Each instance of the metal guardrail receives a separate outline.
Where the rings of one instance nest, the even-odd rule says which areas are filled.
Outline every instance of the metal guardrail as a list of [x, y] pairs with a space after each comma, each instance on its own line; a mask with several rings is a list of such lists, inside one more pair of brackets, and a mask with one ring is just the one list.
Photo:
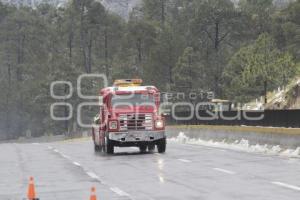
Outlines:
[[[166, 116], [166, 121], [167, 125], [217, 125], [240, 126], [242, 125], [251, 126], [280, 127], [293, 128], [300, 128], [300, 109], [295, 110], [275, 110], [253, 111], [242, 110], [238, 111], [217, 111], [217, 112], [202, 110], [198, 111], [198, 113], [192, 113], [187, 111], [181, 112], [170, 113], [170, 115]], [[181, 119], [185, 117], [187, 119]]]

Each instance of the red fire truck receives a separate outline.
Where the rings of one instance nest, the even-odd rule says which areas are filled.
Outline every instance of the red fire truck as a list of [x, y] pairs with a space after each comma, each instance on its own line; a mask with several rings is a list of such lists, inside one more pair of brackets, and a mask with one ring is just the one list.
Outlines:
[[100, 109], [99, 113], [95, 118], [92, 133], [95, 151], [103, 151], [109, 154], [114, 154], [114, 146], [125, 147], [134, 146], [139, 147], [141, 152], [154, 151], [156, 145], [159, 153], [164, 153], [166, 149], [165, 120], [159, 113], [160, 97], [160, 91], [155, 86], [141, 86], [143, 80], [137, 79], [129, 79], [127, 80], [116, 80], [113, 86], [101, 90], [100, 95]]

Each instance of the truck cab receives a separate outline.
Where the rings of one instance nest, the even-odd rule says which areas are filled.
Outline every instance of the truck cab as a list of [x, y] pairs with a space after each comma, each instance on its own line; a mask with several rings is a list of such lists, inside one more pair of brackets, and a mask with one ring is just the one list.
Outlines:
[[129, 79], [125, 80], [116, 80], [113, 86], [101, 90], [100, 94], [101, 98], [100, 99], [101, 103], [98, 115], [94, 118], [94, 125], [92, 131], [95, 151], [103, 151], [109, 154], [114, 154], [114, 147], [129, 147], [134, 146], [139, 148], [141, 152], [154, 151], [156, 146], [159, 153], [164, 153], [166, 149], [165, 119], [159, 114], [160, 98], [160, 92], [155, 86], [141, 86], [143, 80], [139, 79]]

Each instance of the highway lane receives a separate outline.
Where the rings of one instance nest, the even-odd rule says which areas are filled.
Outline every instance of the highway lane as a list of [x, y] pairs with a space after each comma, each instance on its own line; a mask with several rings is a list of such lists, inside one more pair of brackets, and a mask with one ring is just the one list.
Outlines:
[[105, 199], [121, 199], [119, 196], [98, 181], [88, 176], [86, 172], [72, 164], [65, 158], [58, 155], [54, 150], [50, 149], [44, 144], [13, 144], [0, 144], [1, 153], [0, 154], [0, 200], [21, 200], [25, 198], [28, 184], [29, 177], [34, 176], [37, 193], [37, 195], [41, 200], [45, 200], [88, 199], [90, 192], [90, 186], [97, 186], [97, 192]]
[[[85, 139], [44, 144], [0, 144], [1, 150], [0, 158], [3, 164], [0, 168], [0, 175], [5, 178], [0, 185], [0, 199], [8, 197], [19, 197], [26, 191], [27, 177], [31, 175], [35, 176], [41, 200], [48, 199], [87, 199], [90, 186], [95, 185], [100, 199], [138, 199], [142, 200], [163, 199], [169, 200], [196, 199], [227, 200], [232, 199], [259, 200], [277, 199], [284, 200], [294, 200], [300, 198], [300, 160], [282, 157], [251, 153], [194, 145], [169, 143], [166, 154], [151, 153], [140, 154], [137, 148], [116, 148], [116, 154], [112, 156], [94, 152], [91, 140]], [[14, 194], [9, 194], [13, 187]]]

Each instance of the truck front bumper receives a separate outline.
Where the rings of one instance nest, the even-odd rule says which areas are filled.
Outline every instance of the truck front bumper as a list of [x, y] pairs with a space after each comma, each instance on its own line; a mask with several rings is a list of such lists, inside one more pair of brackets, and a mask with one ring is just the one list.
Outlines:
[[137, 131], [119, 132], [110, 132], [109, 135], [109, 139], [114, 141], [122, 143], [131, 142], [149, 142], [156, 141], [162, 139], [166, 137], [165, 132], [164, 130], [160, 131]]

